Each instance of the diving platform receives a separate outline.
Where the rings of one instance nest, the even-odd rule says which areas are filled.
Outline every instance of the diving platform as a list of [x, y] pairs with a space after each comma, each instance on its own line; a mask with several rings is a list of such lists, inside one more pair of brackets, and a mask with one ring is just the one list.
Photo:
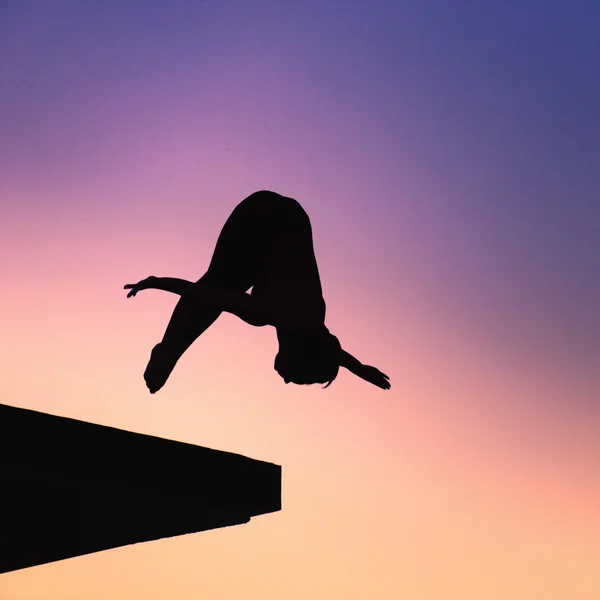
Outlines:
[[133, 544], [248, 523], [252, 517], [281, 510], [281, 466], [240, 455], [39, 412], [0, 404], [0, 573], [8, 572]]

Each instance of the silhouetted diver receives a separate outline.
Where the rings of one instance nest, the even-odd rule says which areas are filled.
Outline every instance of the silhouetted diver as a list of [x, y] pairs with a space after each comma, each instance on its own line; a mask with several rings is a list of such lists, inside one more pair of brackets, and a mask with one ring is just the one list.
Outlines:
[[286, 383], [306, 384], [327, 383], [327, 388], [337, 376], [340, 366], [382, 389], [390, 389], [389, 377], [372, 366], [364, 365], [342, 348], [337, 337], [331, 334], [324, 323], [326, 308], [313, 246], [312, 229], [308, 215], [297, 201], [270, 191], [259, 191], [252, 194], [235, 207], [221, 231], [207, 273], [195, 283], [175, 278], [149, 277], [135, 284], [128, 284], [123, 287], [129, 289], [128, 298], [145, 289], [157, 289], [179, 294], [181, 298], [176, 306], [161, 342], [155, 346], [143, 377], [151, 393], [158, 391], [165, 383], [180, 357], [195, 340], [225, 311], [237, 316], [248, 324], [258, 327], [270, 325], [276, 328], [279, 345], [274, 367]]

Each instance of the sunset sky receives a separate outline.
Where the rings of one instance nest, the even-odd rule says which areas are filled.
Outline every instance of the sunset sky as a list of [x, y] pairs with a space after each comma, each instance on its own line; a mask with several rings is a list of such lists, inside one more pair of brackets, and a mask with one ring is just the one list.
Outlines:
[[[282, 512], [257, 517], [247, 525], [132, 546], [0, 575], [0, 600], [309, 600], [597, 600], [600, 596], [600, 172], [600, 4], [582, 1], [388, 0], [131, 0], [8, 0], [0, 3], [0, 328], [0, 402], [237, 453], [283, 466]], [[327, 325], [351, 354], [391, 375], [392, 389], [387, 393], [343, 371], [329, 389], [284, 384], [272, 367], [277, 345], [273, 328], [253, 328], [225, 314], [188, 351], [161, 392], [150, 396], [141, 377], [152, 347], [161, 337], [177, 297], [153, 290], [127, 300], [123, 285], [151, 275], [197, 279], [207, 268], [220, 228], [239, 200], [262, 188], [296, 198], [310, 215], [327, 309]]]

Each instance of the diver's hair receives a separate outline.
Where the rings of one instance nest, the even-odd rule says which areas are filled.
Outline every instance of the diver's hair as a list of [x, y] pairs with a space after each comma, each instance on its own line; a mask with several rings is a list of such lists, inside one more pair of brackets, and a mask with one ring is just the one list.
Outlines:
[[[304, 334], [295, 339], [293, 345], [278, 353], [275, 359], [275, 368], [283, 378], [287, 378], [291, 381], [300, 385], [310, 385], [316, 383], [325, 383], [322, 389], [328, 388], [336, 378], [339, 372], [340, 363], [341, 345], [337, 337], [333, 335], [325, 328], [324, 332], [317, 334]], [[295, 380], [308, 378], [308, 381], [299, 382]]]
[[324, 351], [324, 355], [326, 356], [329, 363], [327, 366], [332, 370], [327, 374], [325, 384], [322, 389], [325, 389], [331, 385], [338, 375], [340, 366], [340, 357], [342, 348], [338, 338], [328, 332], [323, 341]]

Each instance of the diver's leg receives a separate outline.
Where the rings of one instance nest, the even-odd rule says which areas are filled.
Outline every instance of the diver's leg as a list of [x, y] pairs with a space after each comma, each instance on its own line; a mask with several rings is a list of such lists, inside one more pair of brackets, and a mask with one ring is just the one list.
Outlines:
[[[205, 282], [213, 285], [230, 288], [245, 292], [254, 284], [265, 239], [264, 230], [266, 214], [261, 213], [261, 203], [243, 201], [234, 210], [225, 224], [220, 234], [207, 272], [197, 283]], [[180, 357], [202, 333], [216, 321], [222, 311], [201, 303], [189, 297], [181, 297], [174, 310], [161, 342], [155, 346], [144, 374], [144, 378], [149, 389], [153, 393], [159, 390], [165, 383]]]
[[173, 312], [164, 334], [162, 341], [153, 348], [150, 359], [144, 373], [144, 378], [151, 393], [158, 391], [166, 382], [169, 376], [179, 359], [197, 338], [216, 321], [222, 311], [210, 306], [200, 304], [197, 300], [183, 295], [178, 302]]

